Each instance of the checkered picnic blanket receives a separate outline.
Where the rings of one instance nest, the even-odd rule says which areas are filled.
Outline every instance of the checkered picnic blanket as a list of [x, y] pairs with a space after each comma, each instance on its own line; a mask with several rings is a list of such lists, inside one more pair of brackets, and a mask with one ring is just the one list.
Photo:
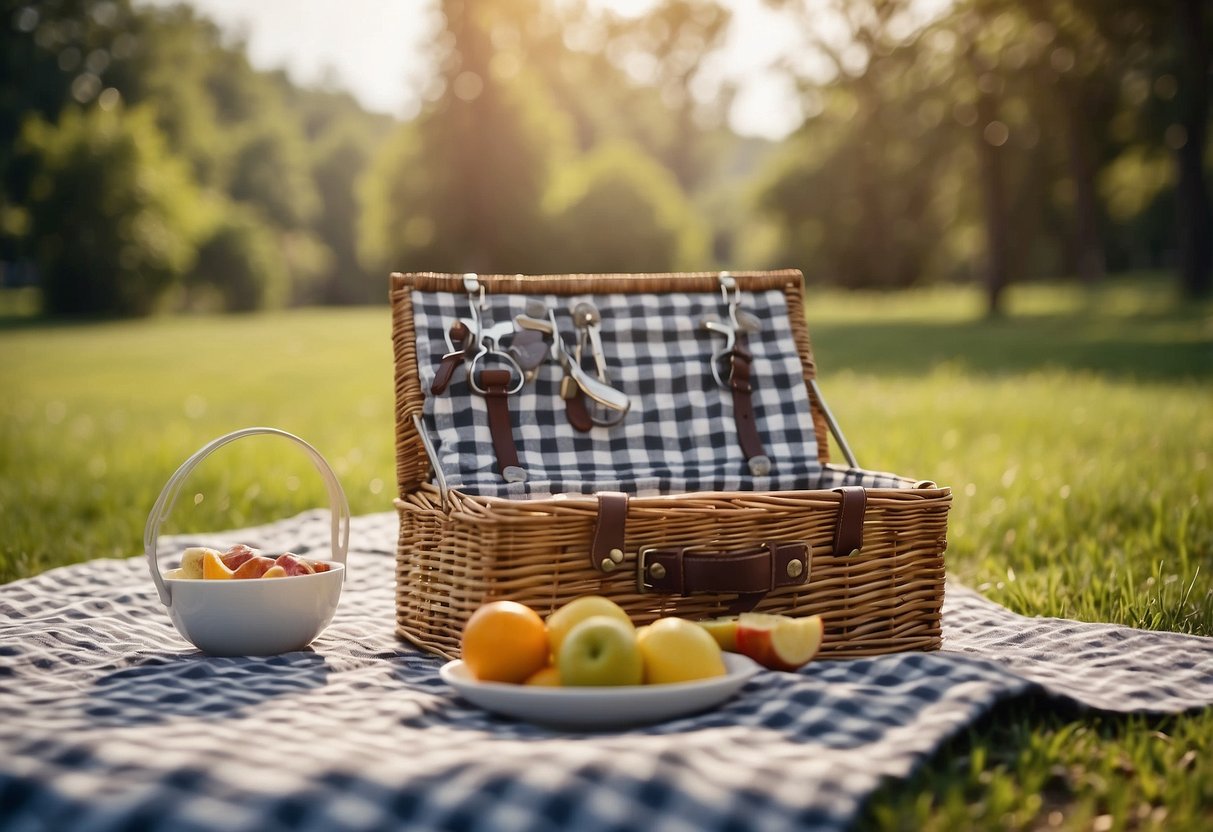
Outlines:
[[471, 314], [466, 295], [415, 291], [412, 297], [419, 377], [426, 396], [424, 412], [446, 482], [471, 494], [517, 498], [610, 490], [645, 495], [707, 491], [794, 490], [828, 489], [840, 486], [899, 487], [910, 484], [890, 474], [821, 466], [801, 360], [789, 330], [789, 311], [782, 291], [742, 292], [743, 309], [763, 325], [747, 337], [752, 363], [754, 420], [772, 468], [768, 476], [751, 476], [739, 445], [731, 392], [721, 388], [712, 374], [713, 352], [722, 348], [723, 338], [701, 329], [702, 320], [725, 318], [727, 311], [720, 293], [580, 295], [576, 296], [488, 294], [481, 315], [485, 326], [511, 322], [535, 300], [556, 312], [557, 327], [571, 337], [575, 331], [569, 311], [584, 300], [593, 302], [601, 315], [601, 338], [609, 382], [630, 397], [631, 409], [619, 424], [582, 433], [570, 426], [559, 390], [564, 371], [549, 359], [509, 402], [520, 463], [528, 476], [526, 482], [505, 483], [498, 473], [484, 397], [475, 393], [460, 369], [444, 394], [428, 395], [437, 368], [448, 347], [445, 335], [452, 323]]
[[[494, 716], [465, 702], [439, 679], [440, 659], [420, 652], [393, 637], [395, 516], [383, 513], [354, 519], [348, 580], [337, 616], [310, 649], [270, 658], [206, 658], [178, 637], [160, 605], [142, 559], [89, 561], [0, 587], [0, 830], [208, 830], [272, 832], [276, 830], [645, 830], [649, 831], [845, 829], [882, 778], [903, 778], [939, 744], [1007, 698], [1029, 693], [1116, 712], [1176, 712], [1213, 703], [1213, 639], [1015, 615], [961, 586], [949, 585], [944, 606], [944, 651], [813, 662], [798, 673], [759, 672], [738, 695], [715, 710], [642, 728], [588, 733], [558, 731]], [[324, 550], [329, 534], [327, 513], [310, 513], [281, 523], [215, 536], [272, 549]]]

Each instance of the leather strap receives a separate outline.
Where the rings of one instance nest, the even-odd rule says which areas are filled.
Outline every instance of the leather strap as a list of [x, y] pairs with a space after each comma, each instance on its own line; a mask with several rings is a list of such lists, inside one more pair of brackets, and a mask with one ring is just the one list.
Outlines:
[[462, 351], [454, 351], [443, 356], [431, 385], [431, 394], [440, 395], [447, 389], [457, 368], [464, 363], [465, 356]]
[[645, 548], [641, 553], [640, 591], [687, 595], [698, 593], [739, 593], [738, 601], [729, 610], [734, 612], [750, 610], [771, 590], [780, 587], [802, 585], [808, 581], [811, 565], [811, 550], [806, 542], [785, 542], [763, 544], [745, 549], [723, 552], [702, 552], [692, 548]]
[[498, 472], [504, 475], [506, 467], [519, 467], [518, 453], [513, 440], [512, 425], [508, 402], [509, 398], [508, 392], [513, 376], [510, 370], [502, 369], [487, 369], [480, 372], [480, 384], [486, 391], [485, 396], [488, 412], [489, 426], [498, 466]]
[[613, 572], [622, 563], [624, 554], [628, 500], [628, 495], [621, 492], [599, 492], [597, 496], [599, 505], [596, 523], [590, 549], [590, 556], [594, 568], [602, 572]]
[[461, 320], [457, 320], [451, 326], [449, 332], [452, 344], [457, 344], [458, 348], [453, 350], [442, 357], [431, 386], [431, 395], [440, 395], [447, 389], [458, 366], [464, 362], [466, 355], [470, 330]]
[[763, 476], [769, 473], [770, 464], [757, 429], [756, 420], [752, 404], [752, 378], [751, 374], [753, 357], [748, 348], [745, 332], [737, 334], [737, 339], [731, 354], [731, 368], [729, 383], [732, 393], [735, 422], [741, 449], [755, 476]]
[[587, 407], [583, 393], [578, 387], [574, 394], [565, 400], [566, 415], [570, 425], [580, 432], [589, 432], [593, 426], [593, 422]]
[[863, 538], [864, 516], [866, 508], [866, 489], [859, 486], [847, 486], [833, 489], [840, 494], [840, 510], [833, 545], [833, 553], [837, 556], [847, 556], [855, 554], [863, 548]]

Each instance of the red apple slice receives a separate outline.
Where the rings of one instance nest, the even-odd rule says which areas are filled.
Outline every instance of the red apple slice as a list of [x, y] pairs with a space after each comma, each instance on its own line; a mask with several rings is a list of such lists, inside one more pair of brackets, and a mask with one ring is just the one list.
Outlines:
[[220, 556], [225, 566], [232, 570], [236, 570], [250, 559], [259, 555], [258, 551], [243, 544], [236, 544]]
[[777, 670], [796, 670], [809, 662], [819, 651], [823, 637], [823, 622], [819, 615], [802, 618], [760, 613], [744, 613], [739, 617], [736, 634], [737, 651], [753, 659], [765, 667]]
[[292, 553], [286, 553], [281, 555], [276, 559], [275, 563], [284, 570], [287, 576], [314, 574], [314, 569], [307, 561]]

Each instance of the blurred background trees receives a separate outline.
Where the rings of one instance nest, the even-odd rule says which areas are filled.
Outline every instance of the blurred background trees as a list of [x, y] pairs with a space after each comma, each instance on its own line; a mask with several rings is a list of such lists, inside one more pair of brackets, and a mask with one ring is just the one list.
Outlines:
[[384, 302], [388, 270], [528, 272], [798, 267], [815, 283], [889, 289], [945, 280], [981, 283], [993, 314], [1010, 282], [1067, 276], [1090, 283], [1112, 272], [1167, 269], [1190, 298], [1213, 293], [1213, 240], [1207, 155], [1213, 15], [1204, 0], [770, 0], [803, 45], [777, 67], [794, 85], [802, 124], [781, 142], [738, 136], [728, 126], [733, 90], [712, 63], [738, 21], [729, 2], [655, 0], [639, 14], [622, 16], [576, 0], [435, 0], [438, 25], [427, 56], [435, 69], [419, 113], [400, 119], [366, 111], [347, 91], [301, 87], [281, 72], [254, 69], [243, 44], [188, 7], [149, 7], [126, 0], [4, 1], [0, 31], [0, 287], [34, 283], [50, 315], [143, 315], [159, 310], [249, 310], [284, 304]]

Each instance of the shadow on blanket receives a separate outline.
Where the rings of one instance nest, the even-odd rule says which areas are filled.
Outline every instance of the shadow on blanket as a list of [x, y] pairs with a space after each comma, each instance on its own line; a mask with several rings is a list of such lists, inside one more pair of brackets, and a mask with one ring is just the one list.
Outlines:
[[263, 658], [211, 658], [200, 653], [149, 655], [143, 663], [109, 673], [96, 680], [84, 707], [85, 714], [96, 724], [114, 727], [155, 722], [178, 717], [187, 717], [205, 720], [246, 715], [277, 696], [301, 693], [321, 688], [326, 684], [330, 671], [323, 656], [308, 649], [299, 652]]

